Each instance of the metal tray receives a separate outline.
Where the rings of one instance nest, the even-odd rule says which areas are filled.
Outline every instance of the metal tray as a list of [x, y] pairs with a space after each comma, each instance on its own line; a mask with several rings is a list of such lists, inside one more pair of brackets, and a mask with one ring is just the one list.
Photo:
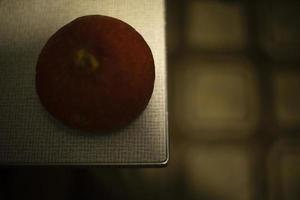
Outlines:
[[[113, 0], [60, 0], [56, 1], [36, 0], [19, 1], [15, 0], [0, 0], [0, 130], [0, 165], [139, 165], [165, 165], [168, 160], [167, 103], [165, 43], [165, 13], [163, 0]], [[91, 14], [98, 14], [111, 16], [122, 20], [128, 23], [141, 33], [151, 48], [154, 57], [156, 68], [156, 76], [154, 92], [147, 109], [137, 120], [128, 127], [113, 133], [101, 134], [89, 134], [63, 126], [55, 120], [51, 118], [41, 105], [35, 91], [35, 68], [39, 52], [49, 37], [59, 28], [77, 17]]]

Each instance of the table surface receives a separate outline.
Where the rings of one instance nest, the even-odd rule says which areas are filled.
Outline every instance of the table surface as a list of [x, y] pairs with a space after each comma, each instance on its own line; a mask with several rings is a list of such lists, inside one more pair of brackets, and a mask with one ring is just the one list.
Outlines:
[[[35, 0], [20, 1], [0, 0], [0, 7], [0, 127], [0, 165], [7, 165], [138, 165], [165, 165], [168, 159], [167, 102], [165, 46], [165, 13], [163, 0], [113, 0], [61, 0], [57, 1]], [[122, 20], [130, 24], [142, 35], [149, 45], [154, 57], [156, 69], [156, 77], [153, 95], [148, 106], [143, 114], [127, 128], [112, 133], [100, 134], [91, 134], [68, 128], [50, 117], [41, 105], [35, 91], [35, 67], [39, 53], [49, 37], [62, 26], [81, 15], [98, 14], [111, 16]]]

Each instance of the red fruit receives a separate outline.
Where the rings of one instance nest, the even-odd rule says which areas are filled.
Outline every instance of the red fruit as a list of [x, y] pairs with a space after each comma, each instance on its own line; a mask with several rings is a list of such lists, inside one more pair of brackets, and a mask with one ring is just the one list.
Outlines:
[[78, 18], [64, 26], [51, 36], [39, 55], [36, 71], [36, 89], [42, 104], [50, 114], [67, 125], [73, 127], [89, 131], [105, 131], [120, 128], [127, 125], [132, 121], [146, 108], [153, 91], [155, 75], [154, 62], [150, 48], [140, 34], [129, 25], [117, 19], [105, 16], [97, 15], [91, 15]]

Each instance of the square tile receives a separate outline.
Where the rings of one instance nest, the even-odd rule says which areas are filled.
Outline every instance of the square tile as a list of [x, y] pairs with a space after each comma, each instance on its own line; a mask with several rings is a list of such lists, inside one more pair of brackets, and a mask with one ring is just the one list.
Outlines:
[[246, 47], [247, 41], [247, 33], [244, 15], [241, 3], [234, 2], [222, 3], [215, 1], [191, 1], [187, 6], [187, 15], [186, 19], [187, 27], [187, 39], [188, 45], [194, 48], [207, 49], [212, 50], [216, 49], [227, 50], [231, 50], [242, 49]]
[[201, 146], [189, 148], [186, 158], [186, 182], [191, 190], [190, 193], [196, 199], [204, 198], [205, 199], [215, 199], [224, 200], [228, 199], [233, 200], [248, 200], [253, 199], [253, 191], [254, 193], [253, 183], [251, 178], [252, 162], [251, 152], [242, 147], [229, 146], [225, 145], [217, 145], [205, 146]]
[[270, 200], [275, 200], [279, 199], [286, 200], [296, 200], [300, 199], [300, 156], [300, 140], [281, 140], [273, 146], [271, 157], [269, 160], [270, 178]]
[[281, 169], [282, 181], [283, 199], [286, 200], [299, 200], [300, 198], [300, 151], [296, 152], [298, 153], [293, 154], [289, 154], [283, 155], [281, 162]]
[[298, 20], [300, 17], [300, 6], [299, 1], [295, 0], [289, 0], [287, 1], [269, 1], [259, 2], [258, 7], [260, 19], [259, 18], [260, 25], [261, 43], [266, 53], [270, 56], [275, 60], [299, 60], [300, 40], [299, 33], [300, 35], [300, 21]]
[[274, 97], [275, 99], [274, 108], [278, 125], [285, 128], [291, 128], [300, 127], [300, 89], [299, 91], [300, 85], [300, 70], [278, 70], [273, 74], [274, 86]]
[[257, 123], [259, 112], [259, 108], [256, 77], [253, 70], [253, 66], [248, 60], [240, 58], [211, 58], [187, 57], [179, 62], [173, 71], [170, 92], [172, 97], [171, 108], [174, 117], [173, 122], [176, 129], [195, 138], [219, 139], [222, 138], [237, 138], [249, 136]]

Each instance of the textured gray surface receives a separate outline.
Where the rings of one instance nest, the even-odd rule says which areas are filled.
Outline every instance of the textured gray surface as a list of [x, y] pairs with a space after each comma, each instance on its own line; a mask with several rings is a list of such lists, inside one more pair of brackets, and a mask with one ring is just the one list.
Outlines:
[[[164, 4], [163, 0], [137, 0], [61, 0], [57, 1], [35, 0], [21, 1], [1, 0], [0, 5], [0, 90], [0, 164], [113, 164], [129, 165], [134, 164], [163, 164], [168, 158], [166, 100], [166, 94], [165, 37]], [[77, 17], [88, 14], [97, 14], [113, 16], [128, 23], [141, 33], [151, 48], [154, 57], [156, 68], [156, 76], [154, 92], [146, 111], [133, 123], [125, 129], [111, 134], [89, 134], [67, 128], [51, 118], [41, 106], [35, 91], [35, 66], [39, 52], [49, 37], [60, 27]]]

